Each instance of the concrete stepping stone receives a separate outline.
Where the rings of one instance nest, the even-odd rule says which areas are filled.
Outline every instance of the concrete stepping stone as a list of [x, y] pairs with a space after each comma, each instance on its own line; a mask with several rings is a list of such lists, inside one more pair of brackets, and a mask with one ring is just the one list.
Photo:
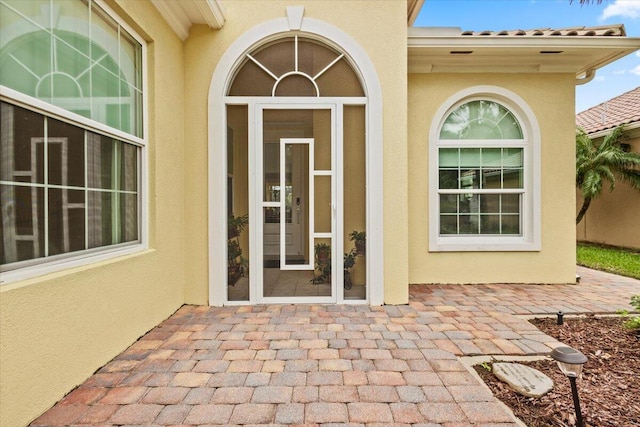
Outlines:
[[522, 364], [514, 363], [493, 363], [493, 372], [497, 378], [511, 386], [517, 393], [530, 397], [538, 397], [542, 396], [551, 390], [554, 384], [550, 378], [538, 370]]

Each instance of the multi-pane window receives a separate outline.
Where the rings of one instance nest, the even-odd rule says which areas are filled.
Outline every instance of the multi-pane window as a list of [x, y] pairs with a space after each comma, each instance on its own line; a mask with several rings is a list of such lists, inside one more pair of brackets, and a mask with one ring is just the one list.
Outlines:
[[0, 0], [0, 92], [2, 96], [0, 138], [0, 202], [2, 217], [0, 232], [0, 271], [6, 271], [80, 254], [92, 254], [141, 241], [141, 166], [145, 145], [142, 120], [142, 65], [143, 43], [93, 0], [46, 0], [32, 1]]
[[523, 232], [523, 198], [525, 194], [525, 143], [521, 126], [513, 113], [497, 102], [486, 100], [476, 100], [459, 105], [447, 116], [440, 131], [438, 145], [439, 236], [521, 236]]

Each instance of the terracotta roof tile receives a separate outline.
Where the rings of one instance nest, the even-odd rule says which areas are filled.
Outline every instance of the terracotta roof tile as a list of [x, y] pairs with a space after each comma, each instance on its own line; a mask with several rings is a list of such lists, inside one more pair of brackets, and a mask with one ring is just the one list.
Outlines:
[[604, 130], [611, 129], [621, 124], [640, 123], [640, 86], [634, 89], [577, 114], [576, 119], [577, 125], [581, 127], [589, 134]]
[[462, 31], [461, 36], [498, 36], [505, 37], [510, 36], [519, 37], [528, 36], [526, 37], [573, 36], [609, 36], [626, 37], [626, 32], [623, 25], [606, 25], [608, 26], [586, 27], [572, 27], [560, 29], [555, 29], [549, 28], [525, 30], [520, 29], [514, 30], [490, 31], [491, 30], [479, 31]]

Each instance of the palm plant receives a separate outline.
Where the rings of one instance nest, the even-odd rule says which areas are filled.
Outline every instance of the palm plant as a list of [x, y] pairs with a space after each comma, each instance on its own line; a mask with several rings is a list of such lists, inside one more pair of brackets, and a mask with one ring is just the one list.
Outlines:
[[589, 137], [583, 129], [578, 128], [576, 134], [576, 186], [580, 191], [583, 197], [583, 203], [576, 219], [576, 224], [580, 223], [588, 209], [593, 199], [595, 199], [601, 194], [604, 180], [609, 181], [611, 192], [615, 187], [616, 179], [629, 184], [632, 188], [640, 190], [640, 153], [626, 152], [620, 144], [624, 131], [623, 126], [617, 126], [606, 136], [601, 144], [597, 145]]

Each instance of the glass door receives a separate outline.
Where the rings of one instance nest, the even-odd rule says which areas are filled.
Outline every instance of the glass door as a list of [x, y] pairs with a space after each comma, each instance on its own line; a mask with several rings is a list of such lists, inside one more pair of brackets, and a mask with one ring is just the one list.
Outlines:
[[257, 292], [259, 300], [267, 302], [335, 302], [336, 272], [339, 267], [335, 265], [337, 249], [334, 244], [334, 235], [336, 227], [334, 161], [334, 108], [275, 108], [271, 106], [258, 109], [258, 114], [262, 118], [258, 131], [260, 142], [256, 162], [260, 169], [257, 175], [257, 204], [261, 210], [260, 235], [262, 242], [258, 244], [262, 261], [262, 274], [257, 275]]

